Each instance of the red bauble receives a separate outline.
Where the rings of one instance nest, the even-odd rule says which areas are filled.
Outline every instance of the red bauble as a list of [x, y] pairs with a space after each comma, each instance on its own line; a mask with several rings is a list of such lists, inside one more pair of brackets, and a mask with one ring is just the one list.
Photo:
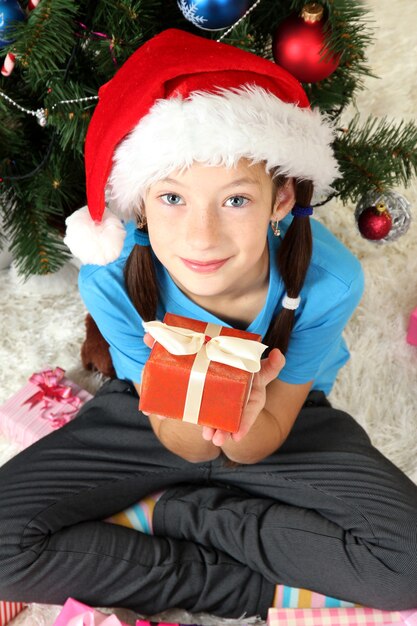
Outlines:
[[273, 40], [273, 54], [276, 63], [288, 71], [301, 82], [312, 83], [320, 81], [332, 74], [337, 69], [341, 56], [329, 53], [325, 44], [326, 38], [324, 34], [325, 23], [323, 19], [323, 7], [317, 3], [310, 3], [305, 6], [300, 16], [291, 16], [283, 21], [278, 27]]
[[384, 203], [378, 203], [377, 205], [366, 208], [360, 215], [358, 219], [358, 227], [360, 232], [363, 237], [369, 240], [380, 240], [387, 236], [392, 227], [392, 218]]

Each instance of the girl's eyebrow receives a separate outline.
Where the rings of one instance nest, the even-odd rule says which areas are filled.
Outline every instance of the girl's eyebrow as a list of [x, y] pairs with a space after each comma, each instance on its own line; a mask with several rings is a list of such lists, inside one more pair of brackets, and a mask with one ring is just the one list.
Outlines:
[[[251, 185], [260, 186], [260, 182], [254, 179], [246, 177], [241, 178], [232, 181], [221, 188], [223, 190], [232, 187], [247, 184]], [[155, 184], [162, 183], [166, 183], [178, 185], [184, 187], [188, 187], [185, 184], [173, 178], [168, 177], [157, 181], [159, 182]]]

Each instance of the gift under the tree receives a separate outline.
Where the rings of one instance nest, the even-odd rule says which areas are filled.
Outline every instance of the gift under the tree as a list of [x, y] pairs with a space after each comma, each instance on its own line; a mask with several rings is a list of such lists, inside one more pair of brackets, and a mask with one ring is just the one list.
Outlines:
[[379, 625], [390, 626], [417, 626], [417, 610], [399, 611], [384, 611], [372, 608], [358, 607], [356, 608], [333, 608], [299, 609], [279, 609], [271, 608], [268, 612], [267, 626], [375, 626]]
[[156, 340], [142, 375], [139, 410], [149, 413], [224, 430], [232, 433], [238, 431], [243, 410], [250, 394], [254, 373], [259, 371], [261, 355], [267, 346], [261, 343], [260, 335], [167, 313], [164, 318], [164, 322], [152, 322], [144, 323], [145, 330]]
[[412, 311], [412, 312], [410, 316], [407, 334], [407, 341], [412, 345], [413, 345], [417, 346], [417, 308]]
[[20, 602], [16, 602], [0, 601], [0, 626], [4, 626], [7, 624], [27, 606], [25, 603]]
[[23, 449], [62, 426], [74, 418], [82, 405], [93, 396], [64, 376], [66, 371], [61, 368], [57, 367], [53, 369], [47, 368], [31, 375], [26, 385], [0, 406], [0, 429], [6, 438], [14, 442]]
[[[136, 622], [136, 626], [184, 626], [180, 624], [179, 623], [165, 622], [158, 622], [146, 620], [137, 620]], [[189, 625], [192, 626], [197, 626], [195, 625]]]
[[124, 622], [120, 621], [114, 614], [110, 615], [101, 612], [72, 598], [68, 598], [53, 625], [54, 626], [129, 626]]

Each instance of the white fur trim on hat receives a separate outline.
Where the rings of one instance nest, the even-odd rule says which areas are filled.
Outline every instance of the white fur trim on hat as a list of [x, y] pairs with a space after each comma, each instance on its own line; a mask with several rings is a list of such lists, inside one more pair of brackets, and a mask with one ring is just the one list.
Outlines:
[[67, 229], [64, 241], [74, 256], [79, 259], [84, 264], [88, 264], [105, 265], [115, 260], [119, 257], [122, 250], [126, 232], [121, 220], [107, 209], [105, 209], [102, 220], [98, 223], [93, 221], [86, 206], [72, 213], [66, 220]]
[[265, 89], [250, 84], [235, 89], [219, 89], [218, 93], [194, 92], [186, 99], [178, 97], [156, 101], [150, 111], [116, 149], [113, 161], [114, 165], [108, 181], [113, 208], [124, 217], [130, 216], [145, 194], [150, 185], [167, 176], [175, 170], [189, 167], [195, 161], [214, 166], [236, 166], [240, 158], [246, 158], [255, 163], [265, 161], [267, 171], [278, 166], [280, 174], [303, 179], [311, 180], [319, 193], [329, 191], [331, 182], [338, 176], [338, 167], [331, 145], [334, 138], [332, 127], [318, 111], [299, 107], [295, 104], [283, 102]]

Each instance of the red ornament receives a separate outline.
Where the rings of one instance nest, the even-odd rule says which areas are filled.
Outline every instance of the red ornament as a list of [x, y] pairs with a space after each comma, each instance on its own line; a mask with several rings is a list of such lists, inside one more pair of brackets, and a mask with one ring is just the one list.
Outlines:
[[358, 219], [358, 227], [360, 232], [363, 237], [369, 240], [380, 240], [387, 236], [392, 227], [392, 217], [384, 203], [381, 202], [373, 206], [366, 208], [360, 215]]
[[276, 63], [288, 71], [301, 82], [312, 83], [320, 81], [332, 74], [339, 67], [340, 55], [331, 54], [326, 46], [325, 27], [323, 20], [323, 7], [317, 3], [309, 3], [304, 6], [300, 16], [291, 16], [283, 21], [277, 28], [273, 42], [273, 53]]

